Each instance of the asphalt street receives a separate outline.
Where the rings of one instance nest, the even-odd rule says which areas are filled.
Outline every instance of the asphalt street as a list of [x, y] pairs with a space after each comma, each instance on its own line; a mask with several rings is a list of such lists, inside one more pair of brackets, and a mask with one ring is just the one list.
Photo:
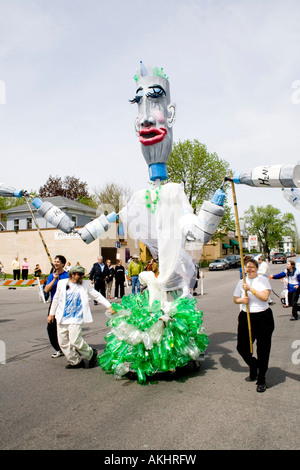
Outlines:
[[[0, 287], [1, 359], [0, 369], [1, 385], [1, 398], [0, 449], [5, 450], [70, 449], [89, 450], [160, 450], [188, 451], [195, 450], [277, 450], [300, 449], [299, 439], [300, 321], [290, 322], [291, 310], [283, 308], [278, 297], [272, 292], [275, 327], [265, 393], [257, 393], [255, 383], [247, 381], [248, 369], [236, 351], [236, 330], [239, 307], [233, 304], [232, 295], [240, 274], [236, 268], [229, 271], [215, 272], [204, 271], [204, 295], [196, 296], [198, 308], [204, 312], [204, 325], [210, 341], [205, 358], [197, 372], [188, 366], [171, 375], [162, 375], [141, 385], [134, 380], [118, 380], [98, 367], [93, 369], [66, 370], [66, 358], [51, 359], [52, 350], [46, 330], [47, 305], [39, 301], [37, 287], [10, 289]], [[85, 339], [100, 352], [105, 348], [104, 336], [108, 331], [103, 307], [91, 305], [94, 321], [83, 329]], [[282, 282], [272, 280], [271, 285], [278, 295], [282, 289]], [[285, 265], [269, 265], [272, 273], [280, 272]]]

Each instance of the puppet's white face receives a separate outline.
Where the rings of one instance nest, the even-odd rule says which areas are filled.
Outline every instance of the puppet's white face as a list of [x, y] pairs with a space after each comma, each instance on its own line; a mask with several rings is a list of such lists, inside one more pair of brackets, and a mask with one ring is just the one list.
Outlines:
[[143, 154], [148, 166], [157, 163], [167, 163], [172, 149], [172, 144], [173, 136], [172, 129], [175, 119], [175, 105], [170, 102], [169, 81], [163, 77], [149, 76], [141, 78], [138, 82], [135, 98], [130, 101], [138, 104], [138, 116], [135, 122], [135, 129], [140, 141]]

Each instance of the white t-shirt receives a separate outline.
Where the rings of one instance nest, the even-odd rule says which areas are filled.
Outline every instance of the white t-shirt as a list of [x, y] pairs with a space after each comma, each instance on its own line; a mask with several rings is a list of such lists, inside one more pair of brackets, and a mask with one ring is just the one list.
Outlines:
[[[250, 286], [257, 291], [270, 290], [271, 292], [271, 286], [268, 279], [265, 277], [259, 275], [253, 279], [246, 278], [246, 283]], [[258, 312], [263, 311], [269, 308], [268, 300], [265, 302], [259, 299], [249, 291], [248, 292], [249, 302], [249, 306], [250, 312]], [[234, 297], [244, 297], [245, 295], [244, 289], [242, 288], [243, 280], [240, 280], [237, 285], [234, 292]], [[242, 304], [242, 310], [246, 312], [246, 304]]]
[[64, 310], [63, 317], [61, 321], [62, 324], [79, 324], [83, 323], [83, 310], [81, 298], [80, 293], [80, 288], [82, 287], [75, 283], [70, 282], [67, 284], [69, 287], [66, 291], [65, 307]]
[[269, 268], [268, 264], [264, 261], [263, 261], [259, 264], [258, 269], [258, 275], [268, 276], [270, 274], [269, 269]]

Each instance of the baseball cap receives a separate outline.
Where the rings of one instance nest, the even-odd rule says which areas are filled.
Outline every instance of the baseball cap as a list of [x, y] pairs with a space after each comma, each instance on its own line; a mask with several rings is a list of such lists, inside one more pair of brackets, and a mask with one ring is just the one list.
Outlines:
[[69, 274], [78, 273], [83, 275], [85, 274], [85, 270], [82, 266], [78, 265], [71, 267], [69, 271]]

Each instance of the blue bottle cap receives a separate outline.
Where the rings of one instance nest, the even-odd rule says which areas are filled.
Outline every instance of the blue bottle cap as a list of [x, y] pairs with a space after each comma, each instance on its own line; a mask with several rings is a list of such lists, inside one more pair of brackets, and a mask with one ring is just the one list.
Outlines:
[[111, 212], [111, 213], [107, 215], [107, 218], [109, 222], [115, 222], [117, 219], [118, 218], [116, 213], [115, 212]]
[[240, 180], [241, 172], [235, 172], [233, 175], [233, 182], [237, 184], [241, 183], [240, 182]]
[[217, 190], [216, 190], [214, 195], [211, 201], [213, 203], [220, 206], [223, 206], [224, 202], [226, 196], [223, 190], [219, 189]]
[[165, 163], [155, 163], [149, 166], [149, 177], [151, 181], [156, 181], [156, 179], [165, 180], [168, 178], [167, 167]]
[[41, 208], [40, 207], [43, 203], [43, 201], [41, 199], [37, 198], [35, 198], [32, 202], [33, 206], [37, 209]]

